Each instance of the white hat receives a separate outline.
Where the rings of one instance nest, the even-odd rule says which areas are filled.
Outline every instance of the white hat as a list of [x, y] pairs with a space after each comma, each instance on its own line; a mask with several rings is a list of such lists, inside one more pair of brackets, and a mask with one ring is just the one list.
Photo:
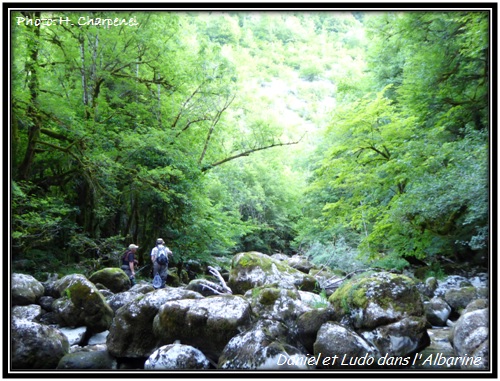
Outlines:
[[129, 249], [136, 249], [140, 247], [134, 244], [130, 244], [129, 247]]

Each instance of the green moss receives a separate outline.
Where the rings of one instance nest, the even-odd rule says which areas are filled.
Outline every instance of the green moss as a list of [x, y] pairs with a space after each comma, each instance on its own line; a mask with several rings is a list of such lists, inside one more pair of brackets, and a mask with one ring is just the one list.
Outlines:
[[[329, 301], [336, 310], [342, 309], [345, 313], [349, 313], [353, 309], [358, 308], [365, 309], [370, 301], [367, 293], [373, 294], [372, 296], [376, 298], [376, 303], [383, 309], [392, 308], [397, 311], [405, 312], [409, 306], [419, 301], [416, 294], [412, 289], [413, 281], [409, 278], [405, 276], [387, 273], [384, 273], [382, 277], [376, 274], [363, 278], [352, 279], [341, 286], [335, 293], [330, 296]], [[397, 291], [397, 295], [393, 294]]]
[[262, 291], [260, 295], [259, 302], [264, 305], [273, 305], [277, 299], [278, 299], [280, 294], [280, 290], [272, 288], [267, 288], [263, 290]]
[[284, 272], [289, 272], [292, 268], [278, 261], [273, 260], [272, 258], [268, 257], [263, 254], [255, 252], [248, 252], [242, 254], [233, 264], [233, 268], [239, 267], [244, 268], [251, 268], [260, 267], [263, 271], [267, 272], [272, 270], [273, 263], [279, 271]]

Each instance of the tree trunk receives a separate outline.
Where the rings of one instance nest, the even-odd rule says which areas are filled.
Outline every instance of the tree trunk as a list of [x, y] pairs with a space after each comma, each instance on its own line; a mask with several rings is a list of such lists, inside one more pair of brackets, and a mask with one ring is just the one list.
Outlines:
[[[24, 158], [19, 167], [18, 172], [18, 178], [21, 180], [26, 180], [30, 178], [31, 170], [35, 155], [37, 142], [40, 136], [41, 122], [37, 111], [39, 89], [38, 80], [38, 68], [37, 63], [39, 51], [38, 46], [40, 39], [40, 26], [34, 26], [30, 28], [33, 32], [33, 36], [28, 37], [27, 43], [29, 55], [25, 68], [30, 96], [30, 101], [27, 110], [27, 117], [29, 121], [28, 134], [28, 142]], [[40, 12], [35, 12], [31, 15], [23, 12], [24, 17], [30, 17], [34, 19], [40, 19]]]

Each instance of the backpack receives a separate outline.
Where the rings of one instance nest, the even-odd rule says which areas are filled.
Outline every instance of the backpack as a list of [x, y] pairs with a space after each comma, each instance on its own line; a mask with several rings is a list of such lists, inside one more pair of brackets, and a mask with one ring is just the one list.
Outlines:
[[121, 259], [122, 260], [122, 264], [124, 265], [128, 265], [130, 261], [129, 262], [131, 251], [129, 250], [127, 250], [124, 254]]
[[158, 247], [158, 255], [156, 260], [158, 264], [162, 265], [166, 265], [168, 263], [167, 252], [165, 247], [163, 245], [162, 247]]
[[159, 274], [156, 274], [153, 280], [153, 287], [156, 289], [160, 288], [162, 285], [162, 280]]

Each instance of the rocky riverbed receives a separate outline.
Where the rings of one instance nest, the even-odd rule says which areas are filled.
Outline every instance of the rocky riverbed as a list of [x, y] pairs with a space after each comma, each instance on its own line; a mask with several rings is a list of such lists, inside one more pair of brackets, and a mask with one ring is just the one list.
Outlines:
[[215, 370], [293, 370], [426, 369], [439, 370], [460, 369], [487, 370], [489, 366], [489, 326], [488, 277], [486, 273], [472, 273], [467, 276], [449, 276], [439, 280], [432, 278], [421, 281], [409, 275], [374, 270], [348, 277], [331, 269], [318, 269], [302, 257], [270, 256], [255, 252], [237, 254], [227, 269], [218, 268], [231, 292], [218, 293], [225, 288], [209, 287], [220, 281], [216, 278], [194, 279], [185, 284], [180, 283], [156, 290], [145, 280], [132, 287], [122, 269], [106, 268], [87, 278], [79, 273], [42, 282], [29, 275], [16, 273], [12, 275], [11, 351], [12, 369], [64, 369]]

